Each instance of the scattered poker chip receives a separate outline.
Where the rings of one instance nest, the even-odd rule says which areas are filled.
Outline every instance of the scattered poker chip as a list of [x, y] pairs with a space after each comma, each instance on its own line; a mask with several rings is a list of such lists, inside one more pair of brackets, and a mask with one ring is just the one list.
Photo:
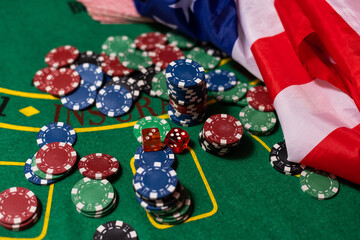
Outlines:
[[41, 69], [37, 71], [33, 79], [33, 83], [36, 88], [41, 91], [46, 92], [47, 82], [47, 76], [53, 72], [56, 69], [51, 67], [48, 67]]
[[214, 155], [221, 156], [230, 153], [231, 149], [232, 148], [218, 146], [218, 147], [211, 143], [206, 140], [203, 133], [203, 130], [199, 132], [198, 139], [201, 147], [204, 151]]
[[262, 112], [248, 106], [246, 106], [239, 112], [240, 119], [245, 129], [249, 131], [254, 134], [266, 134], [272, 131], [276, 125], [277, 121], [277, 120], [276, 116], [274, 112]]
[[68, 144], [73, 145], [76, 139], [76, 133], [74, 129], [69, 125], [65, 123], [61, 122], [54, 122], [46, 125], [42, 127], [38, 133], [37, 138], [37, 143], [40, 148], [49, 143], [56, 142], [64, 142]]
[[164, 210], [168, 208], [167, 206], [163, 207], [157, 207], [149, 204], [142, 199], [137, 195], [136, 196], [136, 200], [137, 198], [138, 202], [142, 208], [143, 207], [146, 211], [160, 211]]
[[142, 69], [134, 77], [135, 78], [138, 80], [137, 83], [140, 89], [149, 95], [151, 95], [152, 85], [153, 78], [155, 75], [156, 74], [161, 71], [161, 68], [153, 65], [152, 66], [145, 68]]
[[33, 217], [26, 221], [22, 223], [18, 224], [6, 224], [2, 222], [0, 222], [0, 225], [6, 229], [9, 230], [14, 231], [18, 231], [25, 230], [29, 228], [35, 224], [38, 220], [40, 217], [40, 210], [36, 210], [38, 211], [33, 215]]
[[144, 167], [151, 166], [156, 162], [161, 162], [163, 168], [164, 167], [171, 167], [175, 159], [175, 156], [173, 152], [169, 146], [166, 146], [162, 149], [158, 151], [146, 152], [143, 150], [143, 146], [141, 144], [138, 149], [136, 151], [134, 156], [135, 160], [135, 164], [139, 167]]
[[184, 54], [178, 47], [169, 45], [157, 45], [157, 47], [151, 52], [149, 52], [149, 55], [153, 63], [163, 69], [166, 69], [169, 64], [174, 61], [178, 59], [183, 59], [185, 58]]
[[311, 196], [320, 200], [328, 199], [334, 197], [338, 193], [339, 189], [339, 183], [335, 175], [327, 173], [326, 172], [306, 167], [301, 173], [299, 179], [302, 190]]
[[256, 86], [249, 89], [246, 95], [246, 98], [249, 105], [259, 111], [266, 112], [274, 111], [275, 109], [272, 102], [267, 90], [267, 88], [263, 86]]
[[159, 118], [154, 116], [147, 116], [137, 121], [137, 122], [134, 126], [134, 133], [135, 137], [139, 143], [142, 143], [142, 138], [141, 133], [142, 129], [149, 128], [158, 128], [160, 133], [162, 143], [165, 139], [166, 135], [171, 129], [171, 128], [168, 122], [164, 119]]
[[73, 63], [77, 58], [79, 54], [79, 53], [78, 49], [72, 46], [68, 45], [64, 46], [61, 46], [53, 49], [47, 54], [45, 58], [45, 62], [48, 66], [56, 68], [63, 67]]
[[166, 76], [167, 80], [171, 85], [176, 86], [180, 88], [190, 88], [199, 85], [205, 79], [205, 75], [204, 68], [198, 63], [190, 59], [180, 59], [174, 61], [170, 63], [166, 69]]
[[296, 175], [301, 174], [301, 173], [305, 167], [305, 166], [302, 165], [297, 163], [288, 161], [288, 156], [285, 141], [277, 143], [272, 147], [269, 158], [271, 166], [278, 171], [283, 174], [288, 175]]
[[214, 46], [213, 44], [204, 41], [202, 42], [201, 43], [201, 48], [203, 48], [206, 53], [212, 56], [219, 57], [222, 59], [228, 57], [229, 57], [226, 53]]
[[130, 69], [124, 66], [119, 60], [117, 56], [109, 56], [111, 57], [106, 57], [104, 61], [102, 62], [101, 66], [103, 70], [107, 75], [112, 76], [124, 76], [128, 75], [134, 71], [133, 69]]
[[95, 86], [88, 83], [83, 83], [83, 81], [78, 89], [77, 89], [72, 93], [66, 96], [62, 97], [61, 96], [61, 101], [64, 106], [69, 109], [76, 111], [85, 109], [89, 107], [94, 104], [97, 94], [97, 89]]
[[205, 137], [210, 141], [222, 145], [226, 145], [233, 144], [237, 142], [242, 138], [243, 132], [243, 127], [240, 121], [234, 117], [227, 114], [217, 114], [208, 118], [205, 122], [203, 128]]
[[165, 34], [170, 45], [176, 46], [182, 49], [189, 49], [195, 46], [195, 41], [191, 38], [190, 38], [183, 34], [179, 32], [169, 32]]
[[102, 68], [96, 65], [87, 63], [85, 63], [76, 67], [75, 69], [79, 74], [84, 83], [88, 83], [95, 86], [98, 88], [102, 86], [103, 82], [103, 75]]
[[151, 94], [151, 96], [155, 96], [167, 101], [169, 100], [169, 96], [167, 91], [166, 78], [165, 73], [166, 72], [162, 71], [158, 73], [153, 77], [152, 86]]
[[85, 177], [87, 177], [93, 179], [103, 179], [108, 178], [112, 176], [118, 172], [120, 166], [118, 160], [115, 158], [107, 154], [99, 153], [94, 153], [81, 158], [78, 164], [78, 168], [80, 173]]
[[44, 145], [40, 149], [36, 155], [36, 165], [42, 172], [55, 175], [62, 174], [68, 172], [74, 165], [76, 161], [77, 157], [76, 151], [70, 145], [63, 142], [55, 142]]
[[140, 87], [138, 87], [137, 82], [136, 80], [130, 77], [113, 77], [106, 85], [106, 86], [113, 85], [118, 85], [125, 88], [131, 93], [133, 101], [133, 103], [137, 101], [139, 98], [141, 94]]
[[76, 89], [79, 86], [80, 82], [80, 78], [79, 74], [75, 71], [71, 69], [67, 68], [59, 68], [61, 69], [56, 69], [51, 72], [51, 73], [47, 75], [46, 79], [47, 81], [46, 92], [47, 92], [54, 96], [65, 96], [65, 95], [70, 93]]
[[38, 201], [34, 193], [26, 188], [20, 187], [12, 187], [7, 189], [0, 193], [0, 220], [1, 224], [9, 225], [20, 224], [26, 222], [34, 216], [38, 209]]
[[[246, 102], [245, 94], [246, 95], [248, 88], [248, 84], [246, 83], [242, 83], [238, 81], [236, 85], [232, 88], [222, 92], [212, 92], [212, 96], [215, 97], [217, 101], [228, 103], [236, 103], [242, 100], [243, 99], [245, 99]], [[247, 101], [246, 103], [245, 107], [247, 105]]]
[[238, 102], [237, 100], [236, 105], [238, 105], [242, 107], [248, 106], [248, 103], [246, 97], [241, 98]]
[[80, 209], [76, 208], [76, 211], [82, 215], [89, 218], [99, 218], [104, 217], [110, 214], [115, 208], [117, 204], [116, 205], [117, 200], [116, 196], [115, 196], [112, 202], [107, 208], [102, 210], [103, 211], [89, 212], [83, 211]]
[[31, 164], [31, 169], [34, 174], [38, 177], [44, 180], [51, 181], [49, 180], [53, 181], [58, 180], [62, 178], [67, 175], [68, 172], [66, 172], [62, 174], [56, 175], [50, 174], [43, 172], [37, 167], [36, 160], [36, 154], [32, 157]]
[[121, 52], [118, 54], [120, 62], [126, 67], [131, 69], [138, 70], [148, 67], [152, 65], [152, 62], [147, 53], [148, 52], [144, 52], [134, 49], [128, 49], [127, 51], [123, 52]]
[[167, 39], [165, 35], [159, 32], [150, 32], [148, 33], [143, 33], [137, 37], [136, 37], [134, 41], [137, 48], [144, 51], [149, 51], [154, 49], [158, 44], [163, 45], [167, 42]]
[[107, 116], [114, 117], [120, 116], [128, 112], [132, 105], [132, 96], [130, 92], [125, 88], [118, 85], [111, 85], [113, 86], [108, 86], [101, 89], [98, 94], [96, 100], [96, 106], [101, 113]]
[[93, 237], [93, 240], [102, 240], [109, 239], [109, 240], [113, 239], [130, 240], [136, 240], [138, 239], [136, 231], [128, 224], [122, 221], [116, 220], [118, 221], [113, 221], [107, 222], [99, 226], [96, 231]]
[[145, 197], [151, 200], [155, 200], [161, 198], [163, 198], [171, 194], [175, 191], [178, 181], [176, 172], [170, 167], [164, 168], [160, 162], [154, 162], [152, 166], [145, 168], [139, 167], [136, 172], [133, 181], [133, 185], [136, 192]]
[[71, 191], [71, 197], [72, 201], [76, 207], [78, 209], [84, 212], [96, 212], [101, 211], [106, 208], [110, 206], [114, 199], [115, 195], [115, 191], [112, 185], [108, 180], [104, 179], [100, 180], [96, 180], [85, 177], [77, 182], [73, 187]]
[[93, 64], [99, 66], [101, 66], [101, 64], [104, 60], [104, 57], [101, 55], [92, 51], [88, 51], [84, 52], [80, 52], [78, 57], [70, 67], [72, 69], [73, 69], [78, 66], [85, 63]]
[[123, 36], [109, 36], [105, 41], [102, 46], [102, 51], [106, 54], [110, 56], [118, 56], [119, 53], [127, 51], [128, 49], [132, 49], [136, 47], [135, 46], [132, 39], [125, 35], [121, 35]]
[[187, 58], [196, 60], [199, 64], [200, 64], [206, 69], [213, 69], [219, 65], [221, 59], [220, 57], [212, 56], [208, 54], [202, 49], [198, 47], [196, 47], [189, 51], [188, 55], [187, 53]]
[[206, 77], [207, 89], [211, 91], [220, 92], [222, 92], [230, 89], [234, 87], [237, 83], [238, 82], [236, 77], [234, 73], [229, 71], [218, 69], [217, 70], [211, 71], [207, 73]]
[[48, 185], [57, 181], [53, 180], [49, 180], [43, 179], [36, 175], [33, 171], [31, 166], [33, 158], [35, 155], [31, 157], [25, 162], [24, 169], [24, 174], [27, 180], [32, 183], [38, 185]]

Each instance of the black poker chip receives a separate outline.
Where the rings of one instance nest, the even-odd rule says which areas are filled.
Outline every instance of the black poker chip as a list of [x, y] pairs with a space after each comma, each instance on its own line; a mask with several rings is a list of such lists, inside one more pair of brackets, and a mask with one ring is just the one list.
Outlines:
[[208, 54], [215, 57], [220, 57], [222, 59], [229, 57], [226, 53], [219, 49], [215, 46], [212, 44], [208, 42], [203, 41], [202, 43], [201, 41], [201, 46], [205, 51]]
[[228, 154], [232, 149], [231, 147], [224, 147], [220, 148], [215, 146], [211, 143], [206, 140], [203, 133], [203, 130], [199, 133], [198, 137], [201, 148], [205, 151], [209, 153], [214, 155], [221, 156]]
[[138, 86], [136, 80], [130, 77], [126, 76], [122, 77], [114, 77], [105, 84], [105, 86], [114, 85], [119, 85], [127, 89], [132, 95], [133, 102], [136, 102], [139, 98], [141, 94], [140, 88]]
[[297, 163], [288, 161], [288, 156], [285, 141], [284, 141], [277, 143], [272, 147], [269, 158], [270, 163], [273, 168], [279, 172], [285, 175], [296, 175], [301, 174], [305, 166]]
[[104, 60], [103, 56], [99, 55], [99, 54], [92, 51], [88, 51], [84, 52], [80, 52], [78, 57], [70, 67], [72, 69], [76, 68], [75, 67], [85, 63], [95, 64], [93, 65], [101, 66], [101, 64]]
[[128, 224], [122, 221], [118, 220], [117, 221], [113, 221], [107, 222], [99, 226], [96, 231], [93, 237], [93, 240], [137, 240], [138, 238], [136, 231]]
[[154, 65], [151, 66], [146, 68], [140, 69], [142, 70], [135, 74], [134, 74], [133, 78], [137, 80], [138, 85], [142, 91], [143, 91], [149, 95], [152, 89], [152, 81], [154, 77], [157, 73], [161, 71], [161, 68]]

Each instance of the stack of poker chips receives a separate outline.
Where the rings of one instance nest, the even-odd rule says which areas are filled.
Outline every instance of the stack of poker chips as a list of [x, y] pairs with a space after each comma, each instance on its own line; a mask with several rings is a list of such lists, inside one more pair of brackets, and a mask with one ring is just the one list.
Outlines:
[[168, 89], [169, 98], [168, 113], [172, 121], [178, 125], [186, 127], [193, 126], [201, 123], [204, 119], [207, 107], [206, 101], [207, 99], [207, 93], [204, 68], [198, 63], [189, 59], [179, 59], [170, 63], [166, 69], [166, 82]]
[[210, 117], [206, 120], [202, 130], [200, 131], [199, 136], [199, 142], [203, 150], [207, 152], [212, 154], [221, 156], [227, 154], [239, 145], [243, 134], [243, 127], [240, 121], [234, 117], [227, 114], [217, 114]]
[[40, 216], [40, 208], [37, 198], [33, 192], [25, 188], [21, 187], [14, 187], [7, 189], [0, 193], [0, 207], [1, 211], [0, 218], [0, 225], [9, 230], [16, 231], [24, 230], [34, 225], [37, 221]]
[[138, 167], [133, 180], [133, 185], [138, 203], [143, 207], [145, 211], [149, 213], [152, 218], [157, 222], [161, 224], [173, 225], [182, 223], [190, 217], [193, 210], [193, 206], [190, 194], [179, 182], [177, 176], [176, 171], [170, 167], [163, 166], [162, 162], [154, 162], [146, 166]]

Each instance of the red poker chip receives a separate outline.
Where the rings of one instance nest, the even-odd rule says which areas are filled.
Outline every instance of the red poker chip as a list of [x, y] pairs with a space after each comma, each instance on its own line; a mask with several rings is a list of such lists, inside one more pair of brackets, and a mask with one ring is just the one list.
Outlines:
[[55, 70], [56, 69], [51, 67], [48, 67], [38, 70], [34, 76], [33, 81], [34, 86], [39, 90], [45, 92], [46, 92], [47, 82], [47, 76]]
[[47, 54], [45, 58], [45, 62], [48, 66], [56, 68], [63, 67], [73, 63], [77, 58], [79, 54], [79, 50], [76, 48], [72, 46], [68, 45], [64, 46], [61, 46], [53, 49]]
[[117, 159], [107, 154], [99, 153], [94, 153], [81, 158], [78, 164], [79, 172], [85, 177], [87, 177], [93, 179], [104, 179], [109, 177], [117, 173], [119, 169], [119, 163]]
[[63, 142], [54, 142], [45, 145], [37, 152], [36, 157], [36, 164], [39, 169], [43, 172], [49, 174], [57, 175], [65, 173], [69, 171], [73, 167], [75, 163], [77, 158], [77, 154], [75, 150], [70, 145]]
[[106, 56], [105, 58], [104, 56], [104, 60], [101, 65], [102, 69], [107, 75], [112, 76], [124, 76], [128, 75], [134, 71], [133, 69], [130, 69], [121, 64], [121, 63], [118, 58], [119, 57], [113, 56], [109, 56], [111, 57]]
[[27, 221], [32, 218], [38, 209], [38, 202], [36, 197], [34, 193], [26, 188], [20, 187], [12, 187], [0, 193], [0, 222], [5, 225], [10, 225], [21, 224]]
[[137, 48], [144, 51], [144, 50], [149, 51], [155, 49], [155, 48], [157, 44], [164, 45], [167, 41], [167, 37], [163, 34], [159, 32], [151, 32], [149, 33], [144, 33], [140, 35], [134, 40], [136, 47]]
[[257, 86], [249, 89], [246, 96], [246, 99], [249, 105], [255, 109], [259, 111], [266, 112], [274, 111], [275, 109], [273, 105], [272, 101], [266, 87], [262, 86]]
[[76, 89], [79, 86], [80, 82], [80, 77], [78, 73], [74, 70], [67, 68], [59, 68], [61, 69], [56, 69], [46, 77], [47, 83], [45, 90], [49, 93], [54, 96], [64, 96], [70, 93]]
[[227, 114], [217, 114], [208, 118], [205, 122], [203, 129], [204, 135], [206, 139], [210, 142], [212, 142], [222, 146], [230, 145], [240, 141], [243, 134], [243, 127], [240, 121], [234, 117]]
[[0, 223], [1, 226], [9, 230], [15, 231], [19, 231], [27, 229], [34, 225], [38, 220], [40, 216], [40, 209], [39, 207], [37, 211], [31, 218], [24, 222], [19, 224], [8, 224], [1, 222]]
[[153, 52], [149, 52], [149, 55], [153, 63], [157, 66], [161, 67], [162, 69], [166, 69], [166, 68], [172, 61], [185, 58], [184, 53], [177, 47], [169, 45], [156, 45], [156, 47]]
[[206, 101], [198, 104], [189, 106], [176, 104], [173, 100], [169, 98], [169, 101], [173, 108], [177, 111], [184, 114], [192, 114], [202, 112], [207, 106], [207, 105]]

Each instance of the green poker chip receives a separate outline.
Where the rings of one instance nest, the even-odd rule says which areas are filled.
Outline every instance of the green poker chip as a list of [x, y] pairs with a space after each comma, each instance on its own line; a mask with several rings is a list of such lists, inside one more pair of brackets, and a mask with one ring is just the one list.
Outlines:
[[43, 172], [37, 167], [36, 162], [36, 154], [35, 154], [32, 159], [31, 162], [31, 170], [33, 171], [35, 175], [42, 179], [51, 180], [56, 180], [61, 178], [68, 174], [66, 173], [68, 172], [59, 175], [55, 175], [49, 174]]
[[151, 66], [153, 63], [151, 59], [148, 55], [147, 52], [143, 52], [135, 49], [128, 49], [127, 51], [121, 52], [118, 55], [120, 61], [125, 67], [136, 70], [140, 70], [147, 67]]
[[238, 105], [242, 107], [248, 106], [248, 103], [246, 97], [244, 97], [237, 102], [235, 103]]
[[319, 200], [322, 200], [331, 198], [337, 194], [339, 190], [339, 183], [335, 175], [327, 173], [323, 171], [317, 170], [307, 167], [302, 172], [299, 179], [302, 191]]
[[203, 68], [208, 69], [214, 69], [220, 62], [221, 58], [219, 57], [215, 57], [208, 54], [201, 48], [197, 47], [196, 47], [189, 51], [188, 55], [187, 53], [187, 58], [191, 59], [197, 62], [203, 66]]
[[220, 92], [212, 92], [212, 96], [216, 98], [217, 101], [228, 103], [235, 103], [239, 101], [243, 98], [245, 98], [246, 93], [248, 89], [248, 85], [249, 84], [245, 83], [238, 82], [236, 86], [226, 91]]
[[134, 40], [125, 35], [121, 35], [123, 36], [109, 36], [105, 41], [102, 46], [102, 51], [108, 55], [111, 56], [118, 56], [119, 53], [125, 52], [129, 49], [134, 49], [135, 47]]
[[195, 41], [192, 39], [181, 33], [177, 32], [170, 32], [166, 34], [167, 39], [170, 45], [176, 46], [182, 49], [189, 49], [195, 46]]
[[241, 123], [242, 123], [245, 129], [252, 133], [261, 134], [265, 134], [271, 131], [275, 126], [277, 122], [277, 120], [276, 116], [274, 112], [263, 112], [255, 110], [255, 109], [248, 106], [245, 106], [240, 112], [239, 114]]
[[76, 208], [77, 212], [78, 212], [83, 215], [90, 218], [98, 218], [103, 217], [109, 214], [115, 209], [116, 205], [116, 197], [114, 197], [114, 199], [112, 203], [105, 209], [104, 209], [101, 211], [93, 212], [89, 212], [83, 211], [80, 209]]
[[152, 82], [152, 94], [150, 95], [156, 96], [160, 98], [165, 100], [169, 100], [168, 89], [167, 89], [165, 72], [163, 71], [161, 71], [154, 76]]
[[158, 128], [160, 133], [162, 143], [165, 139], [166, 135], [171, 129], [171, 127], [168, 122], [164, 119], [152, 116], [146, 116], [138, 121], [134, 126], [134, 135], [138, 142], [142, 144], [142, 137], [141, 135], [142, 129], [149, 128]]
[[71, 191], [71, 198], [73, 202], [77, 209], [81, 210], [83, 212], [97, 212], [102, 211], [110, 206], [113, 201], [115, 196], [115, 192], [113, 186], [109, 181], [105, 179], [99, 180], [95, 180], [88, 178], [83, 178], [75, 184]]

